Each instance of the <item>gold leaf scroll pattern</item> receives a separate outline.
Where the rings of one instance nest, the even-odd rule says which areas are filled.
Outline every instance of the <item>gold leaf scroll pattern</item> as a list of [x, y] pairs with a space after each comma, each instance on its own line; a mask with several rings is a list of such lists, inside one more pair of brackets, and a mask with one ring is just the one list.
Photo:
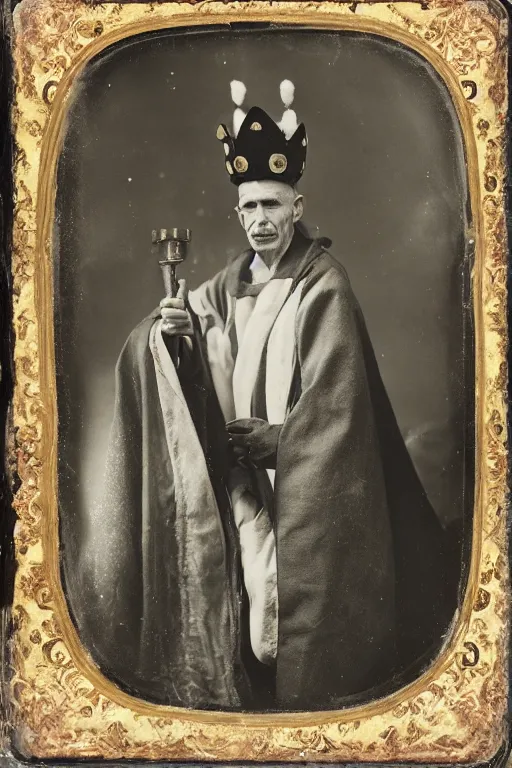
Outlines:
[[[488, 127], [479, 125], [486, 129], [485, 158], [483, 172], [485, 229], [487, 257], [486, 269], [483, 278], [483, 289], [488, 328], [493, 335], [495, 347], [503, 360], [486, 382], [493, 406], [489, 411], [485, 426], [488, 478], [487, 509], [484, 521], [484, 534], [486, 541], [496, 547], [497, 552], [492, 574], [501, 582], [502, 589], [495, 595], [494, 612], [505, 621], [506, 608], [504, 600], [504, 591], [507, 586], [504, 580], [507, 572], [499, 558], [499, 546], [503, 542], [506, 522], [505, 505], [502, 482], [507, 472], [507, 456], [505, 442], [506, 433], [502, 400], [507, 378], [506, 363], [506, 332], [503, 311], [506, 301], [507, 266], [506, 261], [506, 230], [503, 206], [504, 134], [487, 136]], [[499, 116], [501, 94], [495, 91], [493, 100]], [[478, 593], [482, 600], [482, 587]]]
[[17, 520], [14, 533], [17, 551], [20, 556], [26, 555], [30, 547], [36, 545], [41, 539], [42, 512], [38, 500], [38, 491], [41, 469], [40, 450], [42, 411], [42, 404], [39, 397], [39, 386], [37, 376], [37, 362], [35, 342], [32, 337], [35, 332], [34, 323], [26, 309], [20, 312], [16, 325], [19, 343], [26, 342], [29, 353], [17, 359], [17, 372], [18, 390], [16, 400], [16, 408], [19, 419], [15, 439], [16, 471], [21, 485], [12, 503], [17, 515]]
[[[461, 658], [469, 677], [484, 672], [477, 702], [463, 695], [454, 703], [455, 711], [467, 717], [471, 706], [479, 707], [480, 718], [506, 697], [506, 677], [497, 672], [504, 665], [507, 652], [506, 621], [506, 577], [508, 572], [500, 554], [505, 538], [505, 504], [503, 479], [507, 473], [503, 397], [506, 387], [506, 333], [504, 308], [506, 304], [506, 234], [503, 205], [504, 145], [504, 116], [501, 111], [505, 95], [504, 86], [494, 82], [487, 91], [495, 110], [494, 131], [486, 117], [473, 116], [477, 137], [485, 149], [482, 175], [483, 196], [485, 257], [486, 266], [482, 283], [486, 326], [501, 363], [492, 370], [486, 382], [489, 400], [483, 445], [487, 455], [487, 496], [483, 525], [486, 550], [469, 633], [464, 644], [468, 650]], [[489, 5], [464, 3], [457, 10], [442, 43], [452, 45], [455, 52], [454, 65], [462, 75], [473, 71], [485, 60], [487, 75], [491, 79], [506, 71], [506, 44], [500, 29], [501, 21], [498, 8], [496, 14], [489, 13]], [[502, 623], [493, 644], [490, 639], [492, 632], [487, 622]], [[501, 583], [501, 589], [488, 591], [493, 581]], [[440, 30], [441, 14], [430, 28]], [[488, 661], [483, 664], [479, 659], [481, 653], [487, 654]], [[485, 18], [478, 15], [482, 7], [486, 8]], [[466, 45], [460, 35], [466, 36]]]
[[[52, 86], [56, 86], [64, 73], [68, 69], [77, 53], [91, 40], [102, 34], [104, 29], [103, 22], [99, 19], [84, 18], [84, 10], [80, 2], [74, 3], [74, 10], [66, 0], [56, 0], [51, 8], [42, 4], [34, 9], [30, 5], [20, 8], [21, 22], [27, 42], [27, 48], [33, 46], [38, 48], [40, 53], [38, 64]], [[22, 60], [23, 77], [22, 90], [27, 99], [37, 97], [36, 84], [33, 69], [33, 60], [29, 55]], [[47, 104], [52, 97], [44, 99]]]
[[[478, 678], [485, 680], [491, 671], [489, 663], [479, 663], [479, 652], [476, 643], [467, 642], [456, 656], [455, 661], [445, 672], [439, 680], [430, 684], [426, 690], [419, 695], [397, 706], [392, 713], [399, 721], [407, 715], [411, 718], [404, 738], [400, 739], [396, 728], [391, 727], [382, 736], [393, 748], [397, 760], [402, 750], [413, 745], [426, 745], [436, 729], [436, 725], [440, 722], [442, 708], [440, 703], [450, 707], [459, 726], [463, 728], [468, 712], [476, 712], [479, 707], [478, 696], [473, 687], [467, 685], [468, 681]], [[452, 740], [447, 742], [441, 736], [437, 745], [444, 747], [455, 747]], [[484, 621], [480, 618], [480, 630], [485, 638], [488, 629]]]
[[[33, 608], [29, 613], [19, 604], [13, 610], [13, 622], [18, 643], [13, 644], [13, 705], [20, 704], [30, 714], [28, 721], [43, 742], [51, 732], [57, 732], [66, 715], [78, 703], [82, 714], [91, 716], [102, 698], [102, 712], [111, 706], [76, 669], [65, 646], [53, 614], [53, 602], [44, 564], [31, 562], [24, 566], [23, 561], [41, 541], [41, 509], [37, 501], [40, 482], [41, 464], [38, 455], [41, 440], [42, 406], [39, 397], [37, 330], [33, 284], [35, 259], [35, 201], [30, 180], [31, 168], [26, 148], [17, 146], [15, 156], [16, 191], [13, 266], [14, 310], [17, 351], [16, 359], [18, 394], [15, 403], [17, 429], [16, 438], [17, 470], [21, 484], [14, 503], [18, 518], [15, 533], [16, 546], [20, 568], [18, 587], [28, 606], [35, 605], [42, 616]], [[37, 103], [37, 74], [49, 77], [42, 89], [43, 100], [48, 106], [61, 76], [88, 39], [98, 36], [103, 30], [103, 23], [81, 19], [82, 10], [78, 4], [70, 27], [69, 22], [69, 4], [56, 2], [54, 6], [20, 7], [27, 46], [42, 47], [36, 58], [26, 52], [18, 59], [19, 94]], [[31, 137], [37, 140], [36, 149], [40, 147], [49, 110], [39, 109], [31, 119], [22, 121], [19, 103], [13, 107], [13, 120]], [[36, 655], [36, 668], [53, 674], [25, 675], [26, 661]]]
[[[389, 726], [377, 734], [376, 738], [368, 743], [362, 732], [359, 740], [354, 734], [360, 729], [361, 723], [357, 720], [350, 723], [341, 723], [314, 729], [310, 728], [301, 729], [282, 745], [291, 748], [298, 743], [301, 748], [299, 755], [306, 760], [314, 755], [325, 755], [337, 753], [341, 750], [348, 758], [359, 759], [362, 753], [369, 759], [373, 756], [381, 755], [385, 751], [386, 759], [397, 760], [412, 747], [427, 751], [432, 744], [444, 750], [454, 748], [454, 743], [444, 743], [444, 737], [434, 738], [435, 726], [442, 718], [439, 705], [442, 699], [446, 704], [446, 687], [433, 684], [419, 696], [401, 704], [392, 711], [397, 725]], [[409, 714], [408, 723], [405, 728], [401, 728], [401, 720]]]
[[483, 60], [494, 63], [497, 48], [500, 37], [499, 31], [500, 19], [489, 13], [487, 5], [484, 12], [480, 3], [468, 1], [455, 3], [451, 0], [434, 0], [433, 7], [440, 10], [426, 27], [424, 38], [443, 55], [444, 59], [451, 64], [459, 75], [466, 75], [474, 70], [479, 69]]
[[[23, 718], [29, 729], [28, 742], [34, 737], [34, 745], [38, 741], [57, 745], [59, 738], [75, 738], [76, 731], [65, 733], [54, 739], [52, 734], [58, 734], [72, 706], [82, 718], [90, 718], [97, 712], [104, 716], [115, 706], [103, 697], [78, 672], [71, 659], [54, 616], [46, 613], [47, 618], [41, 620], [40, 629], [32, 630], [28, 636], [28, 642], [19, 643], [14, 647], [12, 691], [14, 708], [19, 711], [23, 708]], [[22, 581], [22, 591], [28, 597], [32, 595], [39, 608], [44, 611], [51, 611], [51, 596], [44, 574], [44, 570], [39, 564], [31, 567], [29, 578]], [[30, 616], [22, 605], [17, 605], [12, 613], [15, 631], [19, 634], [24, 627], [30, 628]], [[34, 677], [25, 673], [26, 662], [31, 655], [36, 657], [41, 674]], [[48, 669], [52, 669], [52, 674], [47, 674]]]
[[[395, 6], [390, 9], [393, 16], [410, 31], [420, 36], [439, 52], [450, 63], [460, 79], [460, 85], [474, 115], [479, 109], [474, 100], [480, 96], [479, 85], [476, 80], [467, 78], [471, 73], [481, 71], [482, 63], [487, 64], [489, 77], [493, 76], [501, 69], [505, 69], [507, 49], [500, 31], [500, 19], [482, 11], [482, 4], [468, 0], [430, 0], [427, 8], [438, 10], [428, 22], [421, 24], [407, 16], [402, 10]], [[496, 103], [504, 101], [504, 87], [494, 84], [491, 88], [489, 94]]]
[[[416, 753], [449, 760], [455, 750], [469, 758], [465, 740], [446, 735], [445, 712], [453, 712], [461, 734], [468, 734], [468, 713], [489, 712], [483, 705], [494, 700], [497, 710], [501, 705], [499, 672], [503, 664], [503, 633], [498, 635], [492, 625], [492, 611], [503, 607], [503, 594], [495, 585], [500, 581], [497, 552], [485, 566], [485, 577], [480, 584], [493, 598], [478, 611], [464, 640], [477, 646], [481, 655], [475, 666], [465, 667], [468, 649], [462, 644], [450, 666], [421, 693], [406, 700], [385, 717], [386, 726], [375, 732], [369, 721], [340, 723], [300, 728], [246, 728], [234, 734], [236, 727], [186, 722], [179, 719], [140, 716], [108, 700], [77, 670], [68, 654], [53, 615], [53, 603], [45, 568], [32, 560], [30, 547], [24, 557], [20, 547], [19, 591], [28, 601], [29, 614], [17, 605], [16, 659], [15, 700], [24, 708], [22, 721], [30, 731], [24, 743], [33, 745], [36, 754], [60, 755], [64, 750], [76, 756], [97, 755], [153, 759], [219, 756], [236, 759], [244, 748], [247, 757], [272, 754], [273, 759], [298, 759], [327, 756], [360, 757], [363, 750], [379, 759], [397, 759], [410, 744], [417, 747]], [[21, 94], [35, 102], [47, 86], [47, 103], [39, 102], [43, 117], [36, 118], [43, 129], [50, 110], [51, 92], [80, 49], [102, 32], [95, 21], [100, 15], [106, 29], [115, 15], [117, 25], [135, 13], [134, 6], [102, 6], [97, 10], [63, 0], [54, 0], [52, 7], [40, 2], [33, 9], [27, 5], [19, 60]], [[19, 497], [19, 515], [33, 532], [32, 543], [40, 542], [40, 511], [36, 505], [41, 473], [37, 455], [41, 424], [38, 412], [37, 348], [32, 345], [36, 318], [33, 296], [27, 296], [35, 260], [33, 246], [35, 185], [29, 178], [20, 153], [19, 169], [27, 191], [22, 191], [15, 263], [17, 289], [22, 295], [17, 314], [18, 327], [25, 330], [17, 350], [20, 379], [33, 401], [27, 411], [20, 395], [17, 404], [18, 446], [22, 452], [19, 467], [25, 473]], [[498, 20], [486, 16], [484, 3], [473, 4], [469, 16], [466, 2], [433, 0], [425, 12], [405, 5], [411, 15], [396, 24], [425, 39], [451, 61], [460, 77], [471, 77], [480, 86], [484, 80], [482, 65], [495, 68], [500, 53]], [[500, 310], [503, 254], [497, 256], [489, 267], [487, 315], [497, 303], [493, 328], [502, 337], [504, 333], [503, 314]], [[497, 182], [485, 196], [485, 238], [488, 243], [501, 206], [501, 182], [496, 174]], [[499, 457], [504, 451], [498, 428], [503, 424], [499, 385], [502, 370], [490, 383], [496, 387], [496, 415], [488, 418], [486, 430], [493, 429], [497, 440], [490, 455]], [[478, 30], [479, 46], [472, 62], [456, 27], [463, 22]], [[503, 478], [501, 463], [495, 462], [491, 488], [497, 509], [504, 504], [500, 496]], [[500, 144], [500, 133], [488, 111], [478, 116], [493, 125], [479, 140], [482, 153], [485, 137]], [[497, 106], [503, 102], [503, 92], [491, 85], [493, 103]], [[490, 531], [497, 545], [503, 538], [503, 523]], [[370, 13], [391, 14], [392, 7], [381, 5]], [[487, 505], [485, 523], [499, 516]], [[152, 8], [155, 15], [168, 13], [163, 5]], [[239, 13], [245, 13], [258, 4], [248, 3]], [[471, 742], [474, 752], [486, 743]], [[460, 14], [455, 24], [447, 11]], [[482, 722], [484, 737], [489, 732]], [[483, 17], [478, 22], [478, 7]], [[487, 96], [480, 87], [479, 96]]]
[[492, 256], [492, 278], [496, 277], [495, 270], [499, 270], [497, 274], [504, 289], [506, 280], [506, 276], [503, 271], [507, 265], [503, 256], [506, 239], [506, 231], [505, 218], [502, 203], [503, 173], [503, 168], [505, 149], [504, 138], [489, 137], [486, 143], [484, 174], [484, 186], [486, 193], [483, 200], [484, 211], [489, 222], [487, 229], [489, 239], [490, 252]]
[[[40, 457], [40, 448], [42, 416], [42, 404], [39, 397], [39, 375], [37, 345], [37, 327], [30, 304], [33, 297], [34, 254], [35, 230], [33, 198], [29, 186], [20, 178], [17, 183], [17, 198], [15, 204], [15, 222], [13, 236], [13, 284], [15, 320], [18, 353], [16, 359], [17, 389], [15, 403], [18, 428], [16, 434], [17, 473], [21, 484], [13, 503], [18, 519], [15, 530], [15, 536], [18, 554], [24, 556], [31, 545], [35, 545], [41, 538], [41, 510], [37, 502], [41, 466]], [[31, 169], [25, 153], [19, 150], [14, 161], [24, 170]]]
[[[273, 751], [288, 757], [291, 750], [298, 750], [306, 757], [336, 753], [341, 750], [355, 758], [365, 749], [367, 754], [382, 754], [382, 744], [391, 759], [397, 759], [407, 748], [415, 745], [427, 750], [432, 741], [432, 728], [442, 717], [441, 698], [445, 704], [452, 704], [462, 723], [468, 712], [477, 708], [478, 702], [474, 691], [461, 695], [467, 673], [462, 664], [448, 670], [441, 685], [433, 684], [419, 696], [397, 707], [393, 714], [399, 720], [409, 713], [414, 716], [404, 734], [395, 726], [387, 727], [369, 746], [354, 738], [354, 732], [359, 729], [359, 721], [323, 728], [290, 729], [290, 739], [280, 739]], [[45, 642], [33, 631], [29, 637], [45, 662], [46, 670], [50, 664], [55, 674], [49, 676], [49, 687], [42, 676], [35, 689], [23, 687], [22, 702], [26, 722], [28, 709], [30, 726], [35, 738], [47, 748], [59, 731], [52, 731], [72, 701], [75, 712], [83, 718], [91, 718], [94, 714], [116, 708], [96, 692], [80, 675], [72, 663], [62, 642], [59, 630], [53, 618], [42, 622], [42, 627], [48, 638]], [[194, 733], [176, 742], [174, 746], [178, 754], [202, 755], [206, 757], [217, 754], [219, 749], [229, 750], [229, 740], [224, 736], [225, 744], [220, 742], [221, 736], [217, 731], [213, 740], [209, 730], [195, 729]], [[130, 745], [132, 756], [144, 756], [144, 743], [134, 743], [127, 730], [119, 721], [115, 721], [102, 736], [106, 746], [115, 751], [107, 754], [119, 754]], [[36, 566], [31, 579], [22, 583], [27, 595], [34, 593], [40, 606], [45, 610], [51, 599], [45, 584], [43, 569]], [[154, 756], [164, 756], [173, 752], [166, 733], [167, 720], [153, 723], [153, 728], [162, 737], [153, 743]], [[251, 737], [252, 755], [256, 746], [264, 753], [271, 745], [271, 732], [263, 730]], [[456, 748], [453, 738], [439, 737], [436, 745], [443, 750]], [[486, 676], [489, 671], [486, 665], [470, 675]], [[78, 739], [79, 733], [75, 726], [74, 739]], [[39, 695], [44, 690], [43, 702]], [[63, 743], [56, 740], [56, 747]], [[20, 670], [20, 659], [16, 665]], [[22, 656], [28, 653], [23, 649]]]

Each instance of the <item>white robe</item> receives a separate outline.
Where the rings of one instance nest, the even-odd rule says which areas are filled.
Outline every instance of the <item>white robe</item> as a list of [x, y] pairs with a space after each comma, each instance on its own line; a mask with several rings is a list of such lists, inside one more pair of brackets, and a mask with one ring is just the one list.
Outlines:
[[[295, 362], [295, 348], [293, 328], [298, 301], [288, 299], [292, 279], [270, 281], [274, 271], [256, 253], [249, 267], [253, 284], [268, 283], [257, 296], [249, 296], [230, 300], [238, 345], [238, 353], [233, 361], [228, 333], [230, 322], [217, 323], [206, 332], [208, 358], [214, 384], [226, 421], [251, 417], [251, 400], [264, 349], [271, 335], [275, 342], [268, 347], [275, 352], [270, 363], [280, 376], [266, 402], [270, 424], [282, 424], [286, 415], [286, 405]], [[243, 468], [235, 468], [230, 479], [230, 491], [235, 520], [239, 534], [244, 581], [249, 600], [249, 619], [251, 644], [254, 654], [262, 663], [271, 664], [277, 656], [278, 620], [278, 597], [275, 535], [268, 511], [247, 488]], [[213, 307], [208, 303], [202, 286], [189, 294], [190, 306], [201, 320], [211, 317]], [[276, 322], [286, 302], [288, 311], [283, 312], [284, 321]], [[266, 470], [273, 486], [275, 470]], [[297, 300], [301, 292], [296, 289]]]

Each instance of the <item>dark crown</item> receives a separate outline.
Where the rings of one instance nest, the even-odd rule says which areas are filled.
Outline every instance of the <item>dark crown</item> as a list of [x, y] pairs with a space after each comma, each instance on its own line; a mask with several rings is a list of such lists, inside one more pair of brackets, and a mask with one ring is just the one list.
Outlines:
[[301, 178], [305, 165], [307, 146], [306, 128], [302, 122], [289, 139], [272, 118], [260, 107], [252, 107], [243, 120], [236, 136], [230, 135], [226, 126], [222, 123], [217, 130], [217, 138], [223, 142], [225, 155], [225, 164], [231, 180], [234, 184], [238, 185], [244, 182], [270, 179], [280, 181], [293, 186]]

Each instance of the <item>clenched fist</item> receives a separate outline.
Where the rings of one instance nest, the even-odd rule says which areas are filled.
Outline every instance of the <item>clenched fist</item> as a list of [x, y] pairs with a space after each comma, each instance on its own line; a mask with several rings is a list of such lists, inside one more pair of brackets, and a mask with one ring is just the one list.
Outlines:
[[191, 317], [186, 307], [187, 288], [185, 279], [179, 281], [179, 289], [176, 298], [165, 298], [160, 302], [161, 316], [163, 320], [162, 327], [162, 332], [169, 336], [175, 337], [180, 336], [193, 336], [193, 326]]

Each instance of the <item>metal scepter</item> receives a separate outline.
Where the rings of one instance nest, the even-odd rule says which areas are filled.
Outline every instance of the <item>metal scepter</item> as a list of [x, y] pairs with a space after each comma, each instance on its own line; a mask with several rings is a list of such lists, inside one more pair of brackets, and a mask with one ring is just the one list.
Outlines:
[[152, 230], [152, 240], [153, 252], [159, 256], [159, 262], [162, 272], [166, 294], [166, 298], [175, 298], [178, 291], [178, 282], [176, 274], [176, 267], [186, 259], [188, 245], [191, 239], [191, 230], [187, 229], [182, 229], [175, 228], [171, 229]]

